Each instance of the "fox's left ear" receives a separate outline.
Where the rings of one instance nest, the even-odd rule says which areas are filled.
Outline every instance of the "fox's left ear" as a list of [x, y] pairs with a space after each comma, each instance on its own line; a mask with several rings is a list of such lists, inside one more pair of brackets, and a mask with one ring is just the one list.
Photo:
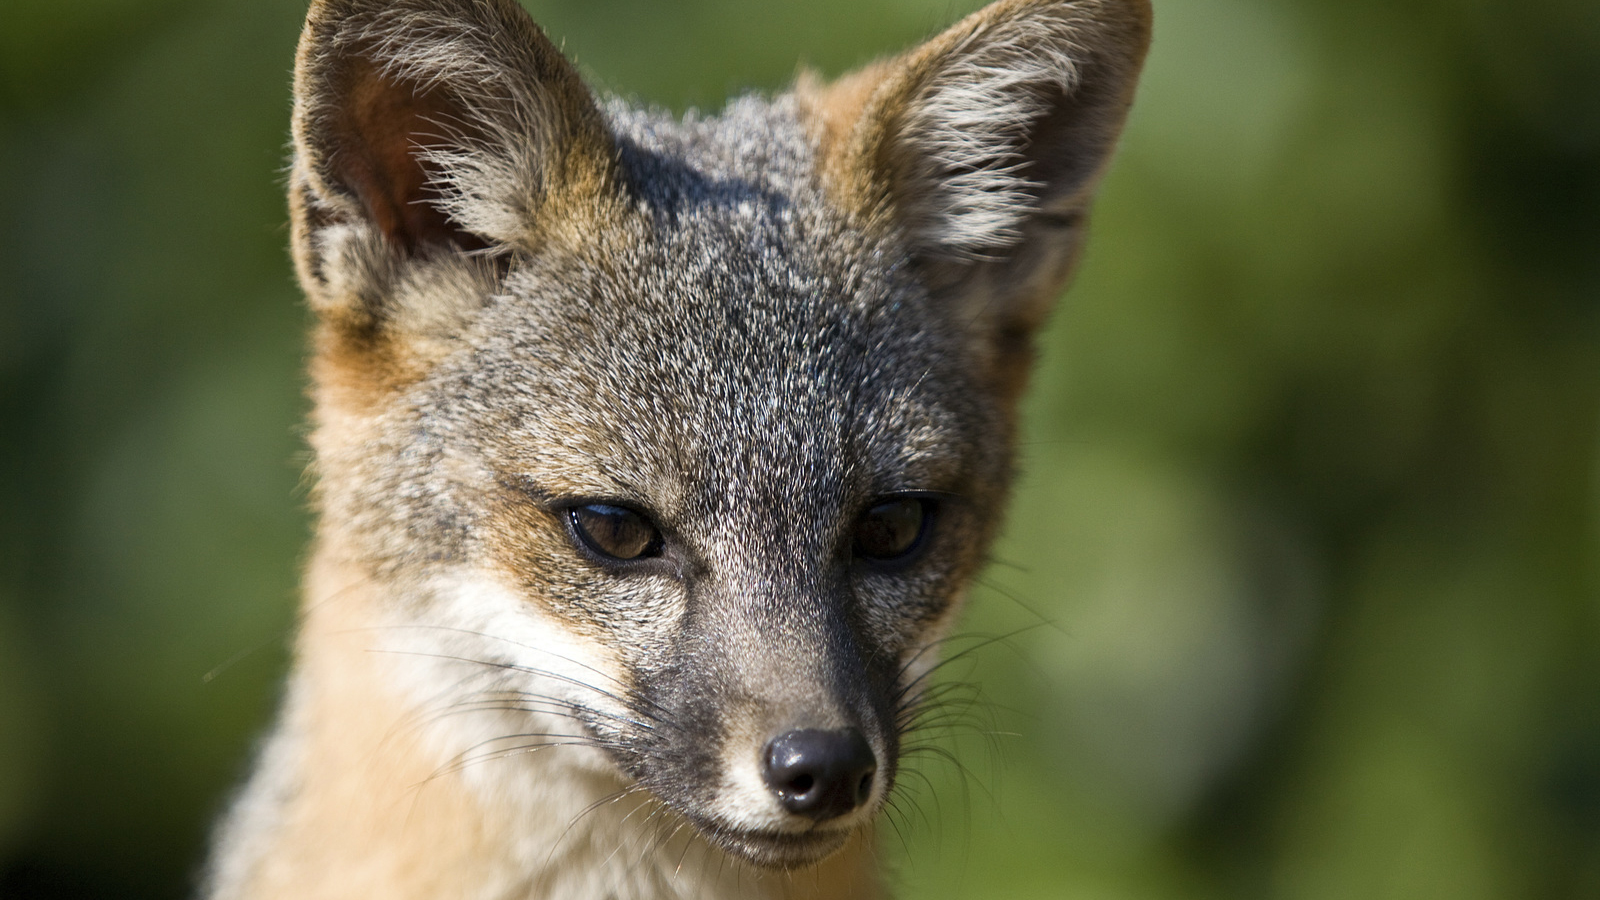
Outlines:
[[514, 0], [313, 0], [301, 38], [295, 75], [294, 158], [290, 188], [295, 257], [302, 286], [330, 332], [357, 349], [378, 345], [381, 337], [416, 362], [419, 337], [450, 333], [494, 288], [496, 258], [581, 236], [619, 194], [615, 144], [597, 104], [574, 68]]
[[1151, 15], [1148, 0], [999, 0], [902, 57], [879, 63], [823, 88], [804, 78], [797, 93], [819, 140], [824, 179], [834, 199], [867, 228], [897, 228], [908, 241], [922, 276], [964, 327], [972, 328], [1001, 383], [1018, 387], [1026, 367], [1028, 338], [1041, 322], [1069, 276], [1081, 244], [1087, 211], [1123, 125], [1149, 42]]

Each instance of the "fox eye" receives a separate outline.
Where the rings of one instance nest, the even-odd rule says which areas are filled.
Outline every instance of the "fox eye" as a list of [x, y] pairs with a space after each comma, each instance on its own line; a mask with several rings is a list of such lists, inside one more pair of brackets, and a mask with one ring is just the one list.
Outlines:
[[926, 498], [908, 497], [890, 497], [882, 500], [865, 511], [857, 522], [853, 550], [856, 557], [878, 562], [895, 562], [904, 560], [922, 545], [933, 516], [935, 502]]
[[657, 556], [661, 553], [662, 537], [658, 529], [643, 515], [625, 507], [603, 504], [591, 504], [569, 508], [568, 515], [570, 526], [577, 539], [590, 550], [604, 558], [625, 561]]

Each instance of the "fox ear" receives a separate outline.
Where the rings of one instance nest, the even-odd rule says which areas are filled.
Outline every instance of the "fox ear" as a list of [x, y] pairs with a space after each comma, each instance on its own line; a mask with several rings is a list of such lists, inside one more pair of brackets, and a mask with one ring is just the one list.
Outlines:
[[575, 70], [514, 0], [314, 0], [300, 41], [295, 76], [291, 194], [295, 256], [302, 283], [320, 313], [347, 313], [374, 322], [394, 317], [395, 293], [416, 273], [412, 261], [477, 260], [457, 266], [462, 272], [494, 269], [479, 258], [538, 243], [582, 216], [567, 214], [613, 189], [615, 151], [602, 115]]
[[1026, 344], [1068, 278], [1082, 240], [1085, 215], [1121, 130], [1149, 42], [1149, 0], [999, 0], [902, 57], [877, 64], [822, 88], [802, 80], [799, 97], [819, 137], [825, 183], [837, 202], [867, 227], [896, 227], [905, 238], [927, 284], [948, 300], [962, 327], [974, 328], [1004, 375], [1010, 358], [1027, 358]]

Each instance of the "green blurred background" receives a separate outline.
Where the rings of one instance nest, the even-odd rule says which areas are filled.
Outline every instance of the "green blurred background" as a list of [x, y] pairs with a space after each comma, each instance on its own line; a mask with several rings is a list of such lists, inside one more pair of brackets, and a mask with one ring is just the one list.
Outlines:
[[[924, 758], [883, 845], [906, 898], [1600, 898], [1600, 466], [1600, 2], [1578, 0], [1157, 0], [1157, 42], [1080, 278], [1045, 337], [1011, 523], [967, 622], [974, 635], [1018, 633], [949, 667], [986, 687], [971, 728], [947, 737], [969, 771]], [[305, 313], [290, 278], [281, 194], [291, 55], [304, 5], [290, 0], [2, 0], [0, 12], [0, 897], [180, 897], [189, 891], [208, 828], [274, 707], [307, 532], [301, 427]], [[831, 75], [913, 42], [978, 5], [974, 0], [536, 0], [528, 6], [600, 87], [673, 108], [717, 108], [730, 93], [783, 86], [801, 59]]]

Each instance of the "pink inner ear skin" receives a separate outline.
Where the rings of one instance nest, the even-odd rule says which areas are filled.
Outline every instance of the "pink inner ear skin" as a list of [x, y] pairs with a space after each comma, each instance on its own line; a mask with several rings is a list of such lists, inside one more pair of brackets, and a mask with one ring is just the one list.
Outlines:
[[340, 149], [331, 163], [338, 178], [355, 191], [371, 219], [393, 245], [412, 255], [424, 244], [474, 249], [486, 246], [480, 238], [455, 226], [432, 200], [435, 192], [429, 187], [432, 171], [418, 156], [428, 144], [440, 142], [445, 123], [456, 120], [450, 101], [440, 90], [422, 91], [407, 83], [385, 79], [370, 61], [359, 59], [352, 62], [342, 115]]

